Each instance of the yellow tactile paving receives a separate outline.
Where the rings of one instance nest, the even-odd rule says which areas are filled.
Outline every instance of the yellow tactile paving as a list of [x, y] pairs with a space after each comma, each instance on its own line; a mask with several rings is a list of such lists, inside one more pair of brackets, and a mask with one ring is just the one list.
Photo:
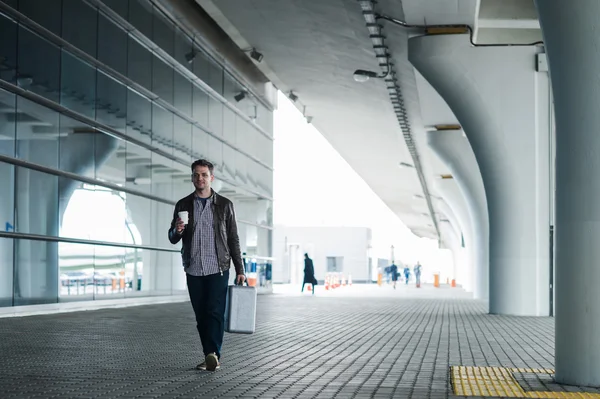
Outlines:
[[524, 398], [587, 399], [600, 399], [600, 393], [572, 392], [558, 392], [526, 391], [522, 388], [514, 377], [514, 373], [554, 374], [554, 370], [550, 369], [516, 368], [488, 367], [476, 367], [454, 366], [451, 369], [451, 380], [455, 396], [509, 397]]

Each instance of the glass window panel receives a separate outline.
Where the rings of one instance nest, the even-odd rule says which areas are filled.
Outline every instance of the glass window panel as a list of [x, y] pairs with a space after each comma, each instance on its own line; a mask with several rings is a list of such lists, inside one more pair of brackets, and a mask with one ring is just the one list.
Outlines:
[[58, 257], [58, 242], [35, 241], [20, 239], [15, 241], [14, 298], [14, 306], [54, 303], [58, 301], [59, 276]]
[[96, 70], [88, 64], [81, 61], [66, 51], [62, 51], [61, 82], [61, 105], [90, 118], [95, 120], [95, 106], [94, 102], [96, 98]]
[[128, 37], [127, 33], [115, 25], [106, 17], [100, 12], [98, 23], [98, 60], [125, 76], [127, 73], [127, 53]]
[[18, 34], [18, 69], [19, 71], [17, 81], [20, 87], [40, 95], [52, 101], [59, 102], [60, 56], [60, 49], [33, 33], [21, 27]]
[[94, 289], [96, 284], [94, 273], [94, 245], [59, 242], [58, 244], [59, 288], [59, 302], [68, 302], [94, 299]]
[[247, 157], [244, 155], [236, 151], [235, 154], [235, 162], [237, 180], [242, 182], [241, 187], [249, 187], [250, 183], [248, 179], [247, 162]]
[[[13, 280], [14, 260], [13, 251], [14, 243], [13, 239], [4, 238], [0, 238], [0, 274], [2, 277], [0, 280], [0, 307], [12, 306], [13, 302]], [[2, 165], [0, 163], [0, 170], [4, 173], [6, 172], [2, 169]]]
[[[145, 226], [147, 230], [149, 239], [148, 245], [169, 248], [171, 245], [167, 238], [167, 231], [170, 225], [173, 216], [174, 206], [169, 204], [155, 201], [148, 201], [149, 219]], [[169, 182], [154, 184], [154, 194], [162, 198], [172, 196], [172, 183]], [[179, 247], [173, 247], [174, 250]], [[186, 195], [192, 190], [189, 191]]]
[[129, 0], [103, 0], [104, 5], [105, 4], [122, 17], [126, 19], [128, 18], [128, 16]]
[[56, 35], [60, 36], [61, 32], [61, 6], [62, 0], [46, 0], [42, 1], [38, 0], [19, 0], [19, 11], [24, 14]]
[[63, 39], [92, 56], [96, 58], [97, 50], [97, 32], [98, 12], [96, 8], [91, 7], [82, 1], [76, 1], [68, 0], [63, 2], [63, 12], [62, 35]]
[[17, 101], [17, 107], [18, 111], [16, 116], [17, 130], [16, 136], [17, 140], [17, 157], [21, 159], [53, 168], [58, 167], [59, 114], [54, 111], [18, 96]]
[[181, 293], [185, 285], [185, 274], [182, 269], [181, 264], [181, 256], [177, 253], [161, 251], [143, 250], [143, 267], [141, 289], [140, 294], [145, 295], [156, 296], [171, 295], [175, 292]]
[[16, 208], [16, 216], [15, 231], [23, 233], [57, 236], [59, 232], [58, 201], [59, 196], [58, 177], [46, 174], [22, 167], [16, 168], [16, 203], [19, 205]]
[[152, 90], [152, 53], [131, 36], [129, 36], [128, 61], [128, 77], [148, 90]]
[[174, 81], [174, 70], [154, 55], [152, 65], [152, 73], [153, 79], [152, 92], [159, 96], [162, 99], [173, 105]]
[[221, 173], [223, 165], [223, 147], [222, 142], [211, 136], [209, 136], [208, 142], [209, 149], [208, 153], [209, 157], [208, 159], [213, 163], [215, 167], [215, 171]]
[[173, 25], [160, 10], [155, 7], [153, 14], [153, 33], [152, 38], [153, 42], [170, 55], [174, 55], [174, 34]]
[[175, 91], [174, 106], [180, 111], [189, 116], [192, 116], [192, 83], [185, 77], [177, 72], [174, 73], [175, 79]]
[[12, 21], [0, 14], [0, 37], [5, 38], [16, 38], [12, 40], [0, 40], [0, 79], [2, 79], [10, 82], [14, 82], [17, 65], [17, 32], [18, 26]]
[[[115, 299], [125, 297], [126, 291], [130, 289], [133, 260], [137, 258], [136, 254], [139, 250], [128, 248], [109, 246], [94, 246], [94, 255], [93, 270], [96, 283], [94, 286], [94, 299]], [[127, 273], [128, 269], [130, 273]]]
[[213, 98], [209, 98], [209, 104], [208, 125], [209, 129], [216, 135], [221, 136], [223, 133], [223, 104]]
[[[126, 185], [130, 188], [146, 193], [151, 194], [152, 190], [151, 186], [152, 180], [152, 171], [151, 167], [152, 163], [152, 153], [149, 149], [143, 148], [132, 143], [126, 143], [126, 152], [124, 150], [126, 166]], [[147, 242], [148, 238], [143, 240]]]
[[193, 88], [192, 109], [192, 114], [193, 118], [203, 126], [208, 127], [208, 104], [209, 98], [207, 94], [198, 88], [194, 86]]
[[59, 169], [63, 171], [85, 176], [90, 177], [95, 177], [95, 136], [103, 133], [97, 133], [81, 122], [75, 120], [61, 114], [59, 117], [61, 135], [59, 139]]
[[174, 155], [187, 161], [191, 161], [192, 157], [191, 155], [192, 149], [192, 125], [185, 120], [175, 115], [174, 118]]
[[218, 93], [222, 95], [223, 94], [224, 80], [223, 68], [221, 66], [211, 59], [208, 59], [208, 84]]
[[140, 296], [148, 296], [148, 291], [144, 290], [144, 270], [150, 275], [149, 267], [152, 261], [154, 260], [152, 255], [159, 251], [153, 251], [140, 249], [134, 248], [136, 249], [128, 249], [127, 254], [124, 273], [125, 297]]
[[96, 120], [122, 132], [126, 132], [127, 100], [127, 88], [115, 80], [104, 74], [98, 71], [97, 76], [97, 83]]
[[[154, 245], [153, 243], [157, 239], [152, 237], [152, 224], [157, 222], [153, 220], [153, 216], [151, 213], [153, 201], [147, 198], [130, 194], [127, 194], [126, 199], [126, 206], [128, 218], [127, 220], [128, 226], [128, 232], [131, 237], [133, 243], [137, 245]], [[163, 241], [161, 246], [165, 245], [164, 240], [166, 240], [166, 227], [163, 236]]]
[[257, 131], [258, 135], [257, 134], [258, 139], [257, 141], [258, 147], [258, 151], [257, 153], [259, 158], [262, 162], [267, 164], [271, 164], [272, 160], [269, 159], [269, 148], [272, 147], [272, 142], [267, 138], [263, 135]]
[[228, 107], [223, 107], [223, 135], [224, 139], [231, 143], [235, 145], [236, 141], [236, 121], [237, 117]]
[[[225, 72], [224, 75], [224, 87], [223, 96], [230, 102], [234, 103], [237, 101], [233, 98], [241, 92], [245, 90], [229, 73]], [[247, 102], [242, 102], [241, 104], [237, 104], [238, 106], [241, 105], [246, 108], [253, 103]]]
[[152, 129], [152, 103], [146, 98], [131, 90], [128, 90], [127, 97], [127, 132], [129, 136], [147, 143], [151, 143]]
[[105, 134], [99, 133], [94, 135], [94, 154], [96, 178], [101, 180], [105, 180], [111, 183], [121, 185], [125, 184], [126, 162], [126, 150], [128, 143]]
[[0, 113], [5, 116], [4, 121], [0, 125], [0, 154], [14, 157], [15, 153], [16, 120], [15, 119], [16, 96], [13, 94], [3, 90], [0, 90]]
[[175, 28], [175, 39], [174, 58], [182, 65], [191, 70], [193, 64], [193, 60], [190, 62], [187, 57], [191, 56], [192, 50], [192, 43], [188, 36], [179, 28]]
[[194, 73], [199, 79], [208, 84], [209, 78], [209, 62], [210, 64], [209, 58], [203, 51], [199, 50], [199, 47], [195, 44], [194, 49], [196, 53], [192, 63], [192, 69]]
[[206, 132], [199, 128], [193, 125], [192, 134], [192, 146], [194, 155], [193, 158], [198, 159], [205, 158], [209, 158], [208, 140], [209, 136]]
[[173, 148], [173, 114], [161, 107], [153, 103], [152, 108], [152, 145], [172, 154]]
[[226, 178], [240, 182], [236, 177], [236, 161], [235, 152], [230, 146], [223, 144], [223, 172]]
[[145, 0], [129, 0], [129, 22], [133, 25], [148, 38], [152, 38], [152, 24], [153, 26], [152, 17], [152, 6], [150, 2]]

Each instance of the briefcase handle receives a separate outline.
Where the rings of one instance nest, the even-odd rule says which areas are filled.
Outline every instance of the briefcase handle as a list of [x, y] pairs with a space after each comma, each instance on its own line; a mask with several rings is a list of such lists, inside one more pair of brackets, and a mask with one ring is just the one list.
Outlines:
[[243, 275], [245, 276], [244, 282], [240, 284], [237, 283], [237, 277], [236, 275], [235, 285], [243, 286], [245, 282], [246, 286], [248, 286], [248, 281], [247, 276]]

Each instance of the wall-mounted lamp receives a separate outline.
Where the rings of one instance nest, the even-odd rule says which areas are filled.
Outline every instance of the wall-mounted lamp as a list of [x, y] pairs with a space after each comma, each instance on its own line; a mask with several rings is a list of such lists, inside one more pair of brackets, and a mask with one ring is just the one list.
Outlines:
[[234, 96], [234, 100], [235, 98], [236, 102], [238, 102], [242, 101], [246, 96], [248, 94], [244, 91], [243, 91]]
[[288, 95], [288, 97], [291, 101], [296, 102], [298, 100], [298, 96], [297, 95], [292, 92], [294, 91], [290, 91]]
[[192, 63], [195, 58], [197, 54], [197, 52], [193, 50], [185, 54], [185, 58], [188, 63]]
[[359, 69], [354, 72], [353, 76], [355, 81], [362, 83], [367, 81], [371, 78], [375, 78], [382, 79], [386, 78], [390, 73], [391, 67], [389, 60], [389, 55], [385, 55], [386, 60], [385, 64], [379, 64], [382, 66], [387, 66], [386, 71], [383, 75], [378, 75], [377, 73], [372, 71]]
[[306, 120], [308, 124], [311, 124], [313, 119], [313, 117], [311, 116], [306, 116]]
[[263, 59], [264, 57], [262, 53], [258, 52], [255, 48], [251, 48], [251, 49], [244, 50], [244, 52], [249, 52], [250, 57], [256, 61], [260, 63]]
[[363, 83], [367, 81], [371, 78], [377, 78], [378, 76], [376, 72], [371, 71], [358, 69], [354, 72], [353, 76], [355, 81], [358, 82]]

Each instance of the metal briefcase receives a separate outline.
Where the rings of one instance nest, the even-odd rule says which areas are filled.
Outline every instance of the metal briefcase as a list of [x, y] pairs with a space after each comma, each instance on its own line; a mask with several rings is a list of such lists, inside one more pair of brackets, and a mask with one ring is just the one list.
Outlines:
[[245, 286], [239, 286], [229, 285], [226, 301], [225, 322], [225, 331], [229, 333], [251, 334], [255, 332], [256, 313], [257, 291], [255, 287]]

